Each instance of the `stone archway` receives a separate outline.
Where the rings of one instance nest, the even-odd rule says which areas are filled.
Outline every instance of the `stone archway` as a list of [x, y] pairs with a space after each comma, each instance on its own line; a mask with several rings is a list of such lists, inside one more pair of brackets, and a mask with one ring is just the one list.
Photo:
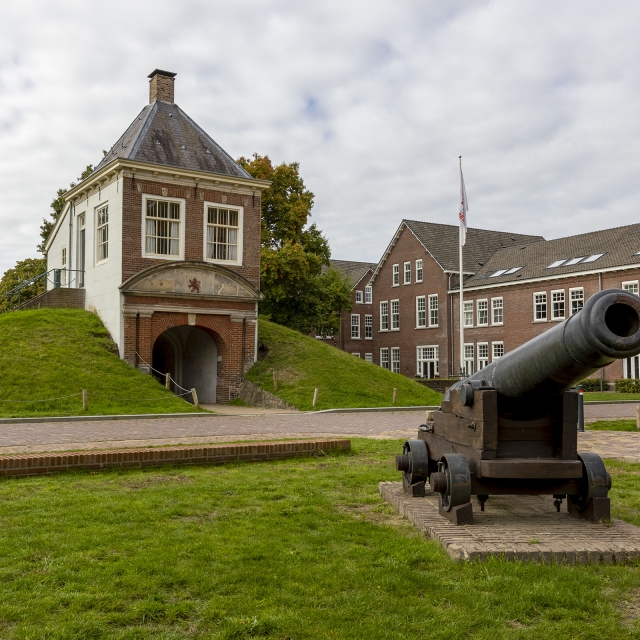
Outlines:
[[[155, 373], [163, 383], [162, 374], [170, 373], [172, 378], [182, 387], [186, 389], [195, 388], [200, 402], [204, 404], [216, 404], [218, 379], [217, 373], [218, 363], [218, 347], [215, 340], [208, 331], [195, 326], [179, 326], [168, 329], [158, 336], [154, 343], [152, 353], [152, 368], [162, 373]], [[187, 400], [191, 401], [191, 397], [185, 396]]]

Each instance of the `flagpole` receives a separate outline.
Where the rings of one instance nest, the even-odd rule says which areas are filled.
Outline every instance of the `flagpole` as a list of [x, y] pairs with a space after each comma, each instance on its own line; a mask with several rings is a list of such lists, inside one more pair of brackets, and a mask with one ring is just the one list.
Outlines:
[[[462, 224], [459, 224], [459, 288], [460, 292], [459, 311], [460, 350], [460, 370], [461, 376], [466, 377], [464, 370], [464, 321], [463, 298], [463, 259]], [[462, 177], [461, 160], [461, 156], [459, 156], [459, 162], [460, 174]]]

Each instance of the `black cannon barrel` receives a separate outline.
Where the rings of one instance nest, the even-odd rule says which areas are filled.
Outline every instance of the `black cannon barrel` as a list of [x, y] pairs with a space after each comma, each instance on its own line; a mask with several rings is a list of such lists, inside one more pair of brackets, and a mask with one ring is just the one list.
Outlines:
[[498, 396], [506, 399], [538, 401], [561, 394], [598, 369], [618, 359], [628, 358], [640, 354], [640, 298], [623, 290], [609, 289], [594, 294], [586, 303], [583, 309], [556, 326], [517, 348], [455, 386], [459, 386], [465, 382], [484, 380], [498, 391]]

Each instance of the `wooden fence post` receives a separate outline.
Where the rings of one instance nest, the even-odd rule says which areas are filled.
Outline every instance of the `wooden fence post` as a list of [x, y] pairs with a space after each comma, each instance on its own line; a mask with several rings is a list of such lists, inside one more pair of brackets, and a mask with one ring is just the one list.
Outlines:
[[317, 388], [315, 388], [314, 393], [312, 406], [315, 407], [317, 403], [319, 389]]
[[171, 378], [170, 373], [166, 373], [165, 376], [165, 386], [167, 390], [171, 390]]
[[277, 374], [275, 370], [273, 372], [273, 385], [274, 391], [277, 391]]
[[87, 390], [83, 388], [82, 393], [82, 399], [83, 411], [87, 411], [88, 409], [88, 400], [87, 395], [88, 397]]
[[393, 395], [392, 404], [396, 404], [397, 396], [397, 388], [394, 388], [393, 391]]
[[192, 388], [191, 391], [194, 404], [195, 408], [198, 409], [199, 409], [199, 403], [196, 390], [195, 388]]

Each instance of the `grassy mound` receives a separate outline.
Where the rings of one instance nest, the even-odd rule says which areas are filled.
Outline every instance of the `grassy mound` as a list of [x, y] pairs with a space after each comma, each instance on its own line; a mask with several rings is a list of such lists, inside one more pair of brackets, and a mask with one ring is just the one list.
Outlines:
[[[88, 414], [122, 414], [188, 412], [195, 410], [193, 406], [169, 392], [153, 378], [132, 368], [119, 358], [109, 334], [97, 316], [83, 310], [61, 309], [38, 309], [0, 315], [0, 372], [0, 417], [67, 415], [83, 415], [81, 392], [85, 388], [88, 392]], [[49, 398], [60, 398], [56, 400], [42, 401]]]
[[[260, 319], [259, 324], [259, 342], [261, 350], [259, 360], [244, 377], [301, 410], [311, 410], [315, 387], [320, 389], [316, 409], [392, 406], [393, 388], [398, 389], [396, 405], [401, 406], [440, 405], [440, 394], [410, 379], [367, 362], [319, 341], [279, 325]], [[273, 377], [276, 371], [278, 388], [274, 392]]]

